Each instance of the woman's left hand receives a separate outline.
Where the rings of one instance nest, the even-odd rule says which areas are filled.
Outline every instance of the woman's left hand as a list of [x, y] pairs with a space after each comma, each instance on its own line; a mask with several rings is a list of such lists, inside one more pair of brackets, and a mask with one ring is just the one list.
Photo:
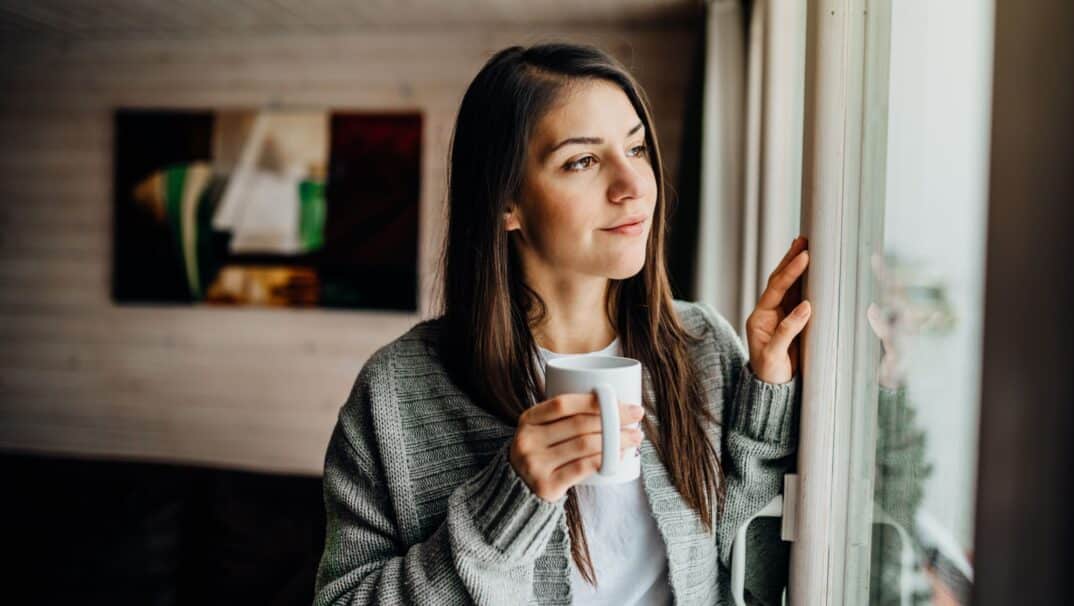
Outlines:
[[797, 370], [799, 358], [799, 347], [796, 337], [805, 327], [811, 316], [811, 306], [809, 302], [801, 299], [801, 283], [798, 279], [808, 266], [807, 240], [800, 236], [795, 239], [787, 253], [770, 276], [766, 288], [746, 322], [746, 327], [749, 350], [749, 362], [755, 376], [765, 382], [779, 384], [791, 381]]

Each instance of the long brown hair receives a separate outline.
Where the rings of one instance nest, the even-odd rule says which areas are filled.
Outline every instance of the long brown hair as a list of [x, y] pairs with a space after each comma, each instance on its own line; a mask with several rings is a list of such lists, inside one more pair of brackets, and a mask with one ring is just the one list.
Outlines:
[[[525, 47], [513, 46], [496, 53], [482, 68], [464, 94], [452, 136], [449, 173], [448, 230], [443, 256], [441, 357], [453, 378], [482, 408], [515, 426], [522, 411], [542, 399], [536, 344], [530, 329], [541, 322], [546, 309], [538, 294], [524, 283], [519, 258], [502, 223], [506, 204], [520, 192], [527, 148], [534, 126], [566, 88], [583, 80], [601, 79], [620, 86], [645, 125], [649, 158], [657, 178], [657, 199], [643, 269], [631, 278], [611, 281], [605, 313], [616, 328], [624, 355], [640, 360], [649, 373], [655, 400], [642, 403], [658, 420], [658, 433], [646, 415], [642, 426], [685, 502], [696, 511], [709, 532], [713, 532], [712, 499], [721, 506], [723, 485], [720, 463], [702, 423], [716, 421], [705, 404], [697, 371], [689, 359], [687, 346], [700, 337], [688, 333], [677, 317], [665, 265], [664, 249], [669, 212], [659, 146], [646, 95], [627, 70], [606, 53], [591, 46], [554, 43]], [[573, 486], [568, 492], [565, 508], [573, 558], [585, 580], [597, 585]]]

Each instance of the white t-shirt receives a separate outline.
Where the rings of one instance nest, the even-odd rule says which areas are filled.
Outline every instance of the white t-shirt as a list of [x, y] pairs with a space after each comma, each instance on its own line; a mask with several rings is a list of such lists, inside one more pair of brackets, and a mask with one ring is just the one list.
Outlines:
[[[573, 604], [626, 606], [641, 605], [667, 605], [672, 603], [665, 543], [656, 524], [640, 477], [630, 482], [606, 485], [577, 485], [576, 490], [583, 525], [598, 586], [594, 588], [582, 578], [572, 558], [570, 564]], [[618, 338], [601, 351], [579, 354], [560, 354], [539, 347], [542, 358], [540, 369], [544, 373], [544, 364], [548, 359], [570, 356], [601, 355], [620, 355], [619, 342]]]

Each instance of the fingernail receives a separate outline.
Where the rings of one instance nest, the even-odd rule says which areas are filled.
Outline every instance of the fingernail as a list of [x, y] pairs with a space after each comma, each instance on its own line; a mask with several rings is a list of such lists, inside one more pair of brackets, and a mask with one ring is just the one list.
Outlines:
[[808, 311], [810, 307], [809, 301], [805, 301], [797, 307], [794, 313], [796, 316], [801, 317], [805, 316]]

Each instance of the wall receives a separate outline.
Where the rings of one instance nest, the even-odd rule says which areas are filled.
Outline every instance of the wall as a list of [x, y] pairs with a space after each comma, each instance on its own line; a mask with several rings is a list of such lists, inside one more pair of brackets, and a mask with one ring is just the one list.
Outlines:
[[611, 51], [634, 71], [651, 98], [671, 179], [677, 172], [684, 94], [696, 37], [691, 26], [666, 25], [587, 28], [415, 31], [171, 39], [4, 41], [0, 79], [0, 138], [6, 145], [0, 155], [0, 443], [2, 449], [100, 457], [174, 461], [263, 470], [318, 474], [335, 417], [366, 357], [420, 319], [416, 315], [318, 310], [220, 309], [177, 306], [115, 306], [110, 300], [112, 193], [112, 110], [117, 107], [192, 108], [258, 107], [268, 104], [384, 110], [421, 110], [425, 121], [421, 200], [421, 311], [429, 315], [445, 192], [446, 153], [454, 115], [466, 85], [491, 53], [505, 46], [553, 38], [592, 42]]

